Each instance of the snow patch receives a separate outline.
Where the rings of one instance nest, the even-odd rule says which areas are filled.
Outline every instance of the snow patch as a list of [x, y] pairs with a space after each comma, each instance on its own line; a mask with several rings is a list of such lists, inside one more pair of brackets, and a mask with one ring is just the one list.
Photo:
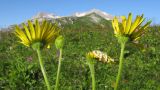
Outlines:
[[49, 19], [62, 18], [59, 16], [57, 16], [51, 13], [49, 13], [41, 12], [36, 15], [31, 18], [33, 19]]
[[101, 19], [94, 15], [90, 15], [89, 17], [91, 18], [93, 22], [98, 23]]
[[91, 13], [95, 13], [99, 15], [107, 20], [111, 20], [115, 17], [103, 11], [96, 9], [92, 9], [92, 10], [85, 12], [79, 13], [81, 12], [76, 12], [74, 15], [74, 16], [79, 17], [85, 16], [91, 14]]

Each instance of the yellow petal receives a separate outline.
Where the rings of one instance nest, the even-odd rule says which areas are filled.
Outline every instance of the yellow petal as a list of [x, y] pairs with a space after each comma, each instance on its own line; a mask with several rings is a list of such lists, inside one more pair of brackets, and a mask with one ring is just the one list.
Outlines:
[[128, 34], [131, 26], [132, 20], [132, 15], [133, 14], [129, 13], [128, 18], [126, 25], [126, 27], [124, 32], [126, 33], [124, 34]]
[[51, 48], [50, 45], [47, 45], [47, 48], [50, 49]]
[[35, 20], [35, 26], [36, 36], [35, 37], [37, 40], [40, 39], [41, 34], [41, 30], [38, 20]]
[[114, 18], [112, 21], [112, 26], [114, 30], [114, 34], [117, 34], [117, 31], [114, 24]]
[[137, 37], [133, 40], [136, 41], [141, 38], [139, 37], [141, 36]]
[[22, 24], [25, 30], [26, 34], [27, 35], [29, 40], [32, 41], [32, 38], [29, 30], [25, 24], [23, 22]]
[[120, 34], [121, 34], [119, 28], [119, 23], [117, 17], [115, 17], [113, 21], [113, 25], [115, 28], [115, 33]]
[[47, 22], [48, 24], [48, 22], [45, 21], [47, 20], [43, 20], [41, 27], [41, 36], [40, 34], [41, 38], [42, 39], [43, 39], [43, 35], [45, 31], [48, 26]]
[[25, 40], [26, 39], [22, 38], [18, 35], [19, 36], [15, 35], [21, 39], [21, 42], [24, 42], [22, 44], [26, 45], [24, 46], [29, 46], [30, 44], [30, 42]]
[[53, 32], [52, 37], [48, 37], [46, 40], [47, 43], [52, 43], [53, 40], [58, 36], [60, 31], [56, 31], [58, 32]]
[[126, 27], [126, 21], [127, 23], [126, 18], [125, 16], [121, 16], [122, 20], [123, 30], [121, 31], [123, 34]]
[[43, 34], [43, 39], [45, 39], [51, 31], [50, 29], [55, 26], [50, 22], [46, 24], [48, 25], [47, 26], [44, 31], [45, 31]]
[[46, 38], [46, 40], [50, 40], [53, 36], [53, 38], [58, 34], [59, 34], [60, 29], [55, 25], [56, 26], [52, 27], [53, 28], [49, 31], [51, 31]]
[[141, 27], [138, 31], [134, 33], [132, 37], [136, 39], [136, 38], [141, 36], [145, 31], [147, 27], [151, 24], [151, 21], [148, 21], [145, 25]]
[[143, 14], [140, 18], [140, 16], [137, 16], [134, 22], [131, 27], [130, 32], [129, 30], [129, 35], [133, 33], [135, 30], [139, 28], [139, 27], [142, 23], [144, 21], [143, 16]]
[[22, 44], [28, 47], [30, 47], [29, 43], [25, 42], [19, 42]]
[[29, 42], [28, 38], [22, 30], [16, 25], [15, 29], [16, 28], [15, 34], [24, 42], [29, 43]]
[[30, 30], [31, 35], [33, 40], [35, 40], [35, 35], [36, 35], [34, 27], [31, 21], [29, 20], [28, 19], [28, 23]]

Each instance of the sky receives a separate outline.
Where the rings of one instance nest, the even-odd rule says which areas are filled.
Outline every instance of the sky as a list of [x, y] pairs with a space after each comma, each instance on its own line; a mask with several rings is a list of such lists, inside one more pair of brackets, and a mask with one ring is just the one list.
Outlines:
[[140, 14], [144, 14], [144, 18], [145, 17], [152, 20], [152, 24], [160, 24], [160, 10], [159, 12], [160, 6], [160, 0], [0, 0], [0, 27], [6, 27], [13, 24], [18, 24], [29, 19], [38, 13], [41, 12], [53, 13], [53, 14], [61, 16], [69, 16], [75, 13], [76, 12], [83, 12], [88, 11], [92, 9], [98, 9], [110, 14], [119, 16], [123, 15], [127, 16], [129, 12], [132, 12], [134, 17], [135, 16]]

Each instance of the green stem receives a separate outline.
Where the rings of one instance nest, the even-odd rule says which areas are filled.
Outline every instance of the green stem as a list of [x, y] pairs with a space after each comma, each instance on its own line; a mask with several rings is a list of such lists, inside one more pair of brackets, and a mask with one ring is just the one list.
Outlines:
[[92, 90], [95, 90], [96, 87], [95, 82], [95, 75], [94, 64], [93, 63], [89, 63], [89, 67], [91, 72], [92, 82]]
[[59, 61], [58, 66], [57, 74], [56, 83], [55, 90], [58, 90], [59, 82], [59, 78], [61, 67], [62, 54], [62, 49], [60, 49]]
[[118, 88], [119, 82], [121, 77], [123, 66], [123, 61], [124, 55], [125, 43], [121, 43], [121, 52], [119, 60], [120, 60], [119, 66], [118, 73], [116, 80], [116, 84], [114, 90], [117, 90]]
[[47, 88], [47, 90], [51, 90], [50, 85], [48, 81], [47, 77], [43, 63], [40, 49], [37, 49], [37, 52], [38, 56], [41, 69], [43, 75]]

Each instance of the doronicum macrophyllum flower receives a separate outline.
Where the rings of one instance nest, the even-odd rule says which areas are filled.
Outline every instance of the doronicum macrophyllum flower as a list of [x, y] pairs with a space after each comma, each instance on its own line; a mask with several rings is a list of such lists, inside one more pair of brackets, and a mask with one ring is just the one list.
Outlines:
[[32, 47], [35, 43], [39, 43], [40, 44], [40, 48], [49, 47], [49, 44], [52, 43], [53, 43], [53, 42], [58, 35], [60, 30], [60, 29], [56, 23], [54, 24], [52, 24], [52, 23], [45, 20], [41, 23], [37, 21], [39, 20], [35, 20], [35, 21], [34, 25], [29, 19], [28, 21], [28, 25], [24, 24], [24, 23], [22, 24], [23, 28], [22, 29], [17, 25], [16, 24], [15, 31], [15, 35], [20, 38], [21, 41], [19, 42], [21, 43], [28, 47]]
[[59, 34], [60, 29], [57, 24], [52, 24], [52, 23], [45, 20], [41, 23], [37, 22], [39, 21], [37, 20], [36, 19], [34, 25], [29, 19], [28, 21], [28, 25], [27, 25], [23, 23], [23, 27], [22, 29], [18, 26], [15, 27], [15, 32], [14, 32], [16, 36], [20, 38], [21, 41], [19, 42], [21, 43], [28, 47], [32, 47], [33, 49], [37, 51], [37, 55], [38, 55], [39, 62], [43, 76], [47, 87], [47, 90], [51, 90], [50, 84], [48, 79], [46, 73], [43, 63], [41, 52], [41, 48], [42, 49], [49, 46], [49, 44], [53, 43], [53, 42]]
[[93, 59], [95, 59], [101, 62], [106, 63], [112, 63], [116, 61], [113, 59], [105, 53], [98, 50], [94, 50], [94, 51], [88, 53], [87, 56]]
[[146, 31], [147, 27], [150, 25], [151, 21], [149, 21], [144, 24], [143, 23], [145, 19], [143, 18], [143, 14], [140, 16], [138, 15], [135, 20], [135, 21], [132, 22], [132, 15], [130, 12], [127, 19], [125, 16], [120, 17], [122, 18], [122, 22], [119, 22], [117, 18], [116, 17], [112, 20], [112, 24], [114, 31], [116, 37], [117, 37], [119, 44], [120, 42], [121, 47], [121, 51], [119, 61], [119, 65], [118, 72], [116, 80], [116, 84], [115, 85], [114, 90], [117, 90], [118, 88], [118, 84], [119, 86], [120, 80], [122, 75], [123, 65], [124, 52], [126, 43], [129, 41], [133, 42], [140, 38]]
[[112, 25], [114, 30], [114, 32], [117, 37], [119, 36], [123, 36], [128, 37], [128, 38], [130, 41], [134, 41], [140, 38], [140, 36], [144, 34], [148, 26], [150, 25], [151, 21], [146, 22], [144, 25], [142, 25], [145, 19], [143, 17], [143, 13], [141, 16], [137, 15], [135, 20], [132, 22], [132, 15], [130, 12], [127, 19], [125, 16], [121, 16], [122, 22], [119, 22], [116, 16], [112, 21]]

